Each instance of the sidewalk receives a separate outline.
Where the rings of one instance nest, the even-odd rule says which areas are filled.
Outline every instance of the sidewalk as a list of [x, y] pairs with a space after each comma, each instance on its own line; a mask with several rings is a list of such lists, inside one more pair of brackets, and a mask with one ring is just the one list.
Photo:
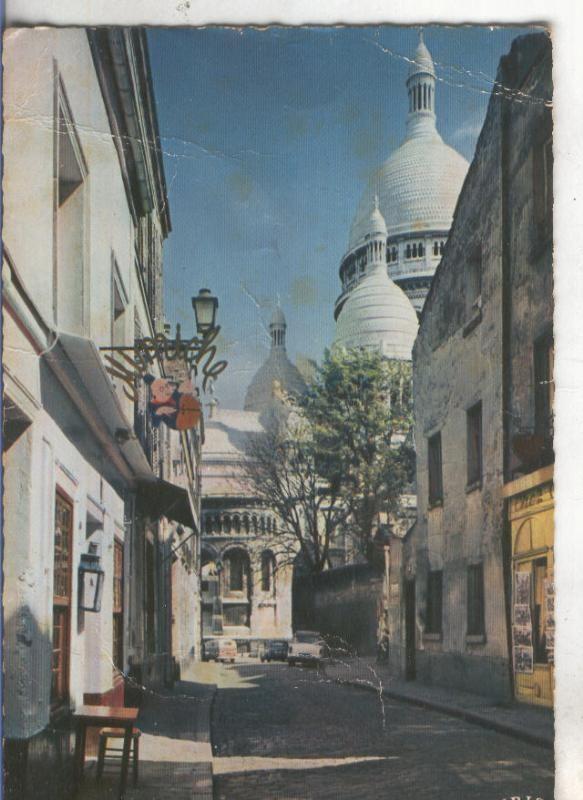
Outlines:
[[386, 666], [377, 664], [373, 657], [348, 658], [326, 666], [326, 675], [338, 682], [353, 685], [379, 693], [386, 697], [405, 701], [477, 724], [522, 740], [552, 749], [554, 742], [554, 721], [552, 711], [545, 708], [516, 703], [495, 703], [487, 697], [452, 689], [401, 680], [391, 676]]
[[[142, 733], [139, 748], [139, 779], [137, 787], [133, 786], [130, 766], [125, 800], [213, 800], [212, 755], [210, 737], [210, 721], [211, 707], [216, 688], [212, 680], [214, 676], [209, 664], [200, 663], [193, 666], [171, 690], [145, 691], [137, 724]], [[98, 784], [95, 779], [96, 763], [88, 758], [86, 763], [85, 778], [77, 796], [81, 800], [117, 800], [119, 783], [119, 763], [113, 763], [108, 771], [107, 761], [103, 779]]]

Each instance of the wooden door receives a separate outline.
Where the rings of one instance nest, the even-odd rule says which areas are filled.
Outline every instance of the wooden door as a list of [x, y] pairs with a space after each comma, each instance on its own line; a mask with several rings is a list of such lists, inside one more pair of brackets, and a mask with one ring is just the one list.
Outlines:
[[70, 644], [71, 618], [72, 550], [73, 516], [73, 504], [62, 494], [57, 491], [55, 505], [53, 594], [52, 672], [51, 693], [51, 703], [53, 707], [66, 703], [69, 695]]

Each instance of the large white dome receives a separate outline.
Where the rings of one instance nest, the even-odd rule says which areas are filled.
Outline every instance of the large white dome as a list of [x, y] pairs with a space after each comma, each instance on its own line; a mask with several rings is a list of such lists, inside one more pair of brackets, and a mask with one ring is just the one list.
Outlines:
[[450, 229], [457, 200], [469, 166], [465, 158], [445, 143], [433, 125], [413, 131], [401, 145], [377, 170], [364, 193], [350, 231], [349, 251], [357, 246], [368, 232], [370, 211], [374, 196], [378, 194], [380, 211], [385, 219], [389, 236], [413, 232], [420, 234], [426, 231], [446, 231]]
[[411, 303], [405, 294], [389, 277], [382, 262], [353, 289], [342, 308], [336, 324], [336, 330], [333, 349], [370, 348], [379, 350], [388, 358], [403, 360], [410, 360], [418, 326], [417, 316]]

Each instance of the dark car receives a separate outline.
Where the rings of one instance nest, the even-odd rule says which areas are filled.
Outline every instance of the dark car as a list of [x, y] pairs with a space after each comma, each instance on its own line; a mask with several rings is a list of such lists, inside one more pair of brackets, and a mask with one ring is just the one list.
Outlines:
[[269, 662], [274, 661], [287, 661], [288, 645], [287, 641], [281, 640], [273, 640], [267, 642], [263, 651], [261, 654], [261, 662], [265, 661]]

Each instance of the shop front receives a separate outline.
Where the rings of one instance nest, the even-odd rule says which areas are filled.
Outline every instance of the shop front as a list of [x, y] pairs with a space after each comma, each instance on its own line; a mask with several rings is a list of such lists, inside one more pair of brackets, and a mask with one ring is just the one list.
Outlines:
[[504, 486], [511, 540], [511, 557], [512, 587], [511, 604], [512, 658], [515, 696], [517, 700], [537, 705], [553, 707], [554, 651], [554, 574], [554, 515], [553, 466], [535, 471]]

